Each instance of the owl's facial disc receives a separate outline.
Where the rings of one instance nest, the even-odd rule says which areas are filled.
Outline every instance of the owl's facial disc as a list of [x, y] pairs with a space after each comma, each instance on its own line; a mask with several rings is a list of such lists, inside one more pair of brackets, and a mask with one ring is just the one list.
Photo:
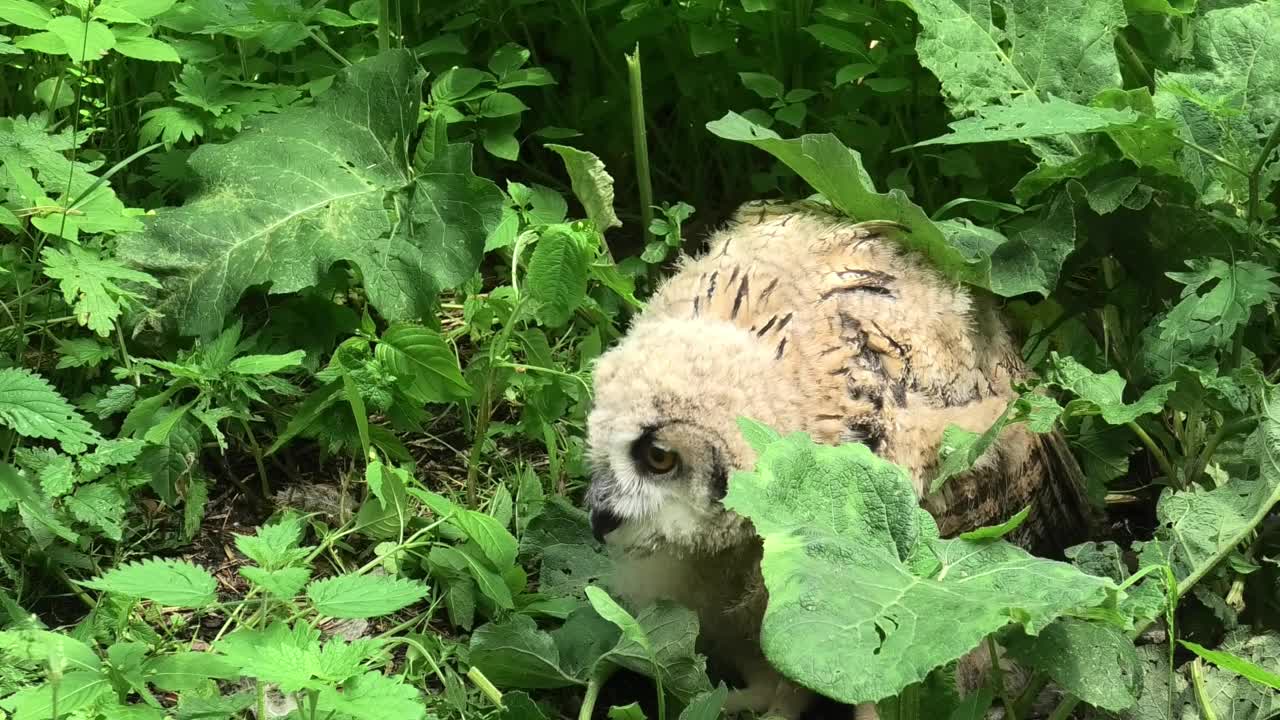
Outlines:
[[640, 549], [661, 544], [700, 545], [706, 543], [702, 537], [714, 517], [726, 512], [718, 502], [723, 496], [728, 471], [714, 434], [692, 422], [668, 419], [665, 423], [625, 428], [613, 427], [597, 436], [593, 453], [596, 467], [588, 497], [593, 533], [602, 543], [605, 539], [631, 549]]

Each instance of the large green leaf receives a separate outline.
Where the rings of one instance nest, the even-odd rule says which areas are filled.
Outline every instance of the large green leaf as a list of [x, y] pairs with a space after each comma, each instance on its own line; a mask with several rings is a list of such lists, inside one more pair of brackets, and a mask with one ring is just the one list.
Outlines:
[[369, 618], [390, 614], [419, 601], [429, 593], [429, 589], [421, 583], [404, 578], [385, 576], [347, 574], [312, 582], [307, 588], [307, 595], [318, 612], [336, 618]]
[[1063, 688], [1094, 706], [1113, 711], [1123, 710], [1133, 706], [1142, 687], [1143, 666], [1136, 653], [1132, 640], [1117, 628], [1099, 623], [1070, 618], [1064, 618], [1050, 625], [1037, 637], [1016, 634], [1005, 644], [1011, 656], [1024, 667], [1044, 672]]
[[936, 523], [918, 504], [905, 470], [879, 458], [863, 445], [823, 446], [798, 433], [766, 445], [753, 472], [734, 473], [724, 505], [750, 518], [764, 541], [762, 570], [770, 598], [762, 626], [762, 647], [772, 663], [784, 674], [839, 701], [854, 703], [882, 700], [925, 678], [929, 672], [970, 652], [992, 633], [1010, 624], [1034, 635], [1065, 613], [1097, 606], [1115, 597], [1116, 585], [1108, 579], [1086, 575], [1068, 564], [1037, 558], [1002, 540], [938, 540]]
[[[1208, 10], [1194, 24], [1195, 41], [1192, 61], [1178, 71], [1158, 73], [1154, 100], [1158, 113], [1173, 120], [1183, 137], [1248, 171], [1259, 156], [1265, 138], [1280, 117], [1280, 6], [1268, 1]], [[1179, 154], [1183, 174], [1209, 199], [1226, 199], [1242, 207], [1248, 195], [1247, 180], [1241, 174], [1189, 147]]]
[[203, 188], [182, 207], [160, 210], [145, 232], [122, 238], [120, 253], [127, 260], [150, 271], [165, 284], [159, 305], [186, 334], [210, 333], [222, 328], [224, 317], [247, 288], [268, 282], [273, 293], [293, 292], [317, 284], [331, 264], [345, 259], [359, 267], [370, 299], [381, 312], [392, 319], [405, 319], [428, 311], [433, 292], [471, 277], [488, 229], [500, 216], [501, 195], [495, 186], [470, 174], [469, 147], [453, 146], [414, 178], [408, 165], [408, 143], [416, 124], [423, 75], [409, 51], [384, 52], [341, 71], [332, 88], [311, 105], [265, 116], [226, 144], [200, 146], [189, 161]]
[[553, 327], [564, 325], [570, 319], [580, 303], [585, 299], [588, 281], [587, 269], [588, 257], [584, 241], [574, 229], [563, 226], [548, 231], [539, 239], [529, 263], [526, 285], [529, 297], [538, 303], [536, 312], [540, 320]]
[[941, 144], [952, 145], [1020, 140], [1058, 135], [1107, 131], [1130, 125], [1139, 118], [1134, 111], [1093, 107], [1070, 102], [1054, 97], [1043, 103], [1030, 95], [1023, 95], [1005, 105], [990, 105], [978, 109], [976, 115], [950, 123], [951, 130], [949, 134], [916, 143], [912, 147]]
[[986, 105], [1006, 104], [1023, 95], [1047, 99], [1052, 96], [1086, 104], [1101, 90], [1123, 84], [1112, 41], [1117, 30], [1127, 24], [1122, 0], [1065, 0], [1049, 3], [1030, 0], [917, 0], [911, 3], [922, 25], [916, 46], [920, 62], [938, 77], [949, 104], [956, 115], [967, 115]]
[[423, 402], [436, 402], [469, 397], [472, 391], [462, 375], [457, 357], [447, 341], [439, 332], [420, 325], [401, 323], [390, 327], [380, 338], [375, 350], [377, 358], [396, 375], [403, 388], [416, 400]]

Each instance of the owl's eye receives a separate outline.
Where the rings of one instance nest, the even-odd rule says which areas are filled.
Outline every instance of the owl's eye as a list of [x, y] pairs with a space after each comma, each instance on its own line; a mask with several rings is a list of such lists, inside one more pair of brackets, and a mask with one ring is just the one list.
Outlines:
[[678, 462], [678, 454], [664, 448], [651, 444], [645, 449], [644, 460], [647, 470], [655, 474], [664, 474], [669, 472], [674, 469]]
[[662, 447], [654, 443], [651, 436], [646, 435], [635, 442], [632, 448], [632, 456], [645, 472], [656, 475], [666, 474], [675, 469], [679, 462], [679, 455], [675, 452]]

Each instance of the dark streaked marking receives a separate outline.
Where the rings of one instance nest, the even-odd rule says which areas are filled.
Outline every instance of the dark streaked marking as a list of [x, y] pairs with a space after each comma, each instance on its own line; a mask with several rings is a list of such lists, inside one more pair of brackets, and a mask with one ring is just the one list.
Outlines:
[[907, 386], [905, 379], [901, 379], [897, 382], [893, 383], [891, 388], [896, 405], [901, 408], [907, 406]]
[[844, 416], [840, 414], [819, 414], [815, 416], [815, 420], [841, 420]]
[[777, 315], [771, 317], [765, 325], [757, 332], [757, 336], [761, 337], [772, 328], [777, 320]]
[[730, 319], [735, 319], [741, 307], [742, 302], [748, 291], [748, 285], [749, 275], [744, 274], [735, 298], [731, 312]]
[[894, 292], [887, 286], [895, 281], [896, 277], [888, 273], [878, 271], [847, 268], [835, 274], [842, 280], [849, 281], [845, 284], [831, 289], [822, 294], [821, 299], [825, 300], [839, 293], [853, 293], [858, 292], [891, 297], [895, 297]]
[[778, 326], [777, 330], [780, 332], [784, 329], [791, 319], [794, 314], [789, 312], [783, 317]]
[[699, 314], [700, 310], [700, 305], [701, 295], [695, 295], [693, 305], [693, 313], [696, 318]]
[[878, 422], [863, 420], [851, 420], [846, 423], [846, 428], [858, 441], [865, 445], [874, 453], [878, 453], [882, 447], [884, 439], [883, 430]]
[[896, 353], [900, 356], [905, 356], [910, 351], [910, 346], [899, 342], [886, 332], [883, 329], [878, 323], [872, 320], [871, 323], [877, 332], [889, 342], [893, 347]]
[[713, 271], [709, 279], [709, 283], [706, 295], [709, 302], [712, 298], [715, 291], [718, 272], [718, 271]]
[[740, 270], [739, 266], [735, 265], [732, 272], [730, 277], [726, 284], [727, 285], [731, 285], [737, 278], [739, 274]]
[[774, 277], [766, 287], [765, 287], [760, 296], [760, 302], [763, 303], [771, 294], [779, 283], [779, 277]]
[[775, 357], [775, 359], [781, 359], [784, 353], [787, 341], [784, 337], [780, 343], [779, 343]]
[[824, 356], [844, 349], [840, 346], [833, 346], [824, 349], [819, 352], [819, 356]]
[[712, 463], [711, 488], [713, 501], [721, 501], [727, 493], [728, 478], [729, 474], [718, 447], [712, 446]]

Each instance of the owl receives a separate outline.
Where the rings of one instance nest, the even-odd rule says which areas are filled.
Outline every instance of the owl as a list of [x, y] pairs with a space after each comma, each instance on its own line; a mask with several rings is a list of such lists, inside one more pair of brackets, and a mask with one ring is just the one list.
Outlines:
[[1005, 520], [1029, 504], [1032, 512], [1011, 540], [1044, 555], [1084, 538], [1093, 519], [1079, 470], [1058, 434], [1037, 435], [1018, 425], [1008, 427], [971, 470], [930, 496], [943, 430], [950, 424], [981, 433], [999, 417], [1015, 394], [1014, 384], [1028, 373], [994, 302], [950, 281], [892, 236], [904, 230], [889, 222], [850, 222], [815, 203], [757, 203], [742, 206], [727, 226], [711, 235], [705, 255], [683, 259], [616, 345], [599, 358], [594, 371], [595, 398], [588, 419], [588, 454], [593, 473], [586, 499], [594, 532], [615, 558], [612, 590], [635, 605], [668, 598], [698, 612], [702, 651], [738, 676], [726, 708], [797, 717], [817, 698], [777, 673], [760, 650], [759, 633], [767, 596], [759, 569], [762, 547], [749, 521], [721, 505], [732, 472], [754, 468], [755, 455], [738, 430], [737, 417], [747, 416], [784, 433], [802, 431], [821, 444], [859, 443], [908, 470], [923, 505], [936, 519], [943, 537]]

